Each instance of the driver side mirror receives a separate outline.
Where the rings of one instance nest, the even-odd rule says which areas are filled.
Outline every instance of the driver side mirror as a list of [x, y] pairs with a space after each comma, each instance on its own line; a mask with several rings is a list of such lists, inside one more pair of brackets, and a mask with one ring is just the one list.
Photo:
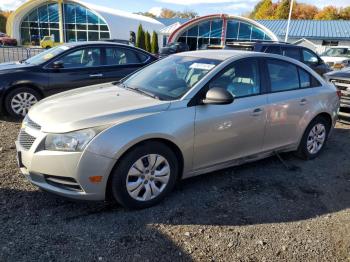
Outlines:
[[64, 63], [61, 61], [55, 61], [54, 63], [53, 61], [52, 68], [55, 69], [60, 69], [64, 68]]
[[231, 104], [234, 100], [234, 96], [224, 88], [223, 88], [216, 87], [212, 88], [207, 91], [205, 99], [202, 101], [204, 105], [205, 104], [220, 105]]

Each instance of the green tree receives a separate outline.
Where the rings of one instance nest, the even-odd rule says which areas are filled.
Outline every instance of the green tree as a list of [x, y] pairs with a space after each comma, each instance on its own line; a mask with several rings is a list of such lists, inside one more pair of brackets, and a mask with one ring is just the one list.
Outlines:
[[151, 36], [149, 32], [147, 31], [145, 34], [145, 50], [149, 52], [151, 52]]
[[0, 32], [6, 32], [6, 26], [7, 18], [1, 11], [0, 9]]
[[151, 51], [153, 54], [157, 54], [159, 51], [158, 40], [158, 36], [156, 32], [154, 31], [153, 30], [152, 36], [151, 47]]
[[282, 0], [282, 1], [278, 3], [274, 16], [275, 19], [288, 19], [289, 15], [290, 7], [290, 0]]
[[255, 14], [253, 18], [256, 19], [272, 19], [274, 11], [274, 7], [272, 1], [273, 0], [263, 0], [257, 4], [258, 6], [258, 7]]
[[343, 8], [341, 8], [339, 13], [340, 19], [346, 20], [350, 20], [350, 6]]
[[145, 33], [141, 24], [140, 24], [138, 28], [137, 36], [136, 41], [136, 47], [140, 48], [145, 50]]

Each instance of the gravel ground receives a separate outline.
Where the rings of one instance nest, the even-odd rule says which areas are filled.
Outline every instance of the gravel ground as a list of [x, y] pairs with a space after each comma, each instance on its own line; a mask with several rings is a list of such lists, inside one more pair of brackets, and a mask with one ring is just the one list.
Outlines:
[[0, 124], [0, 261], [193, 261], [350, 261], [350, 126], [339, 124], [320, 158], [309, 162], [302, 161], [290, 154], [282, 155], [287, 163], [296, 167], [294, 171], [289, 171], [274, 157], [257, 162], [182, 181], [164, 202], [153, 208], [137, 211], [127, 211], [120, 207], [98, 202], [73, 202], [39, 190], [27, 182], [20, 174], [16, 166], [14, 142], [20, 125], [2, 118]]

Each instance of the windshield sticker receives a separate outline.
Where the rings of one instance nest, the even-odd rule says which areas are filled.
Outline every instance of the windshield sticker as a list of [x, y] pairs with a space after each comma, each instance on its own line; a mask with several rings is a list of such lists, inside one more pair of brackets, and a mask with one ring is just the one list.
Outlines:
[[48, 60], [52, 58], [53, 56], [54, 58], [54, 55], [50, 53], [49, 53], [44, 56], [44, 60]]
[[189, 67], [192, 69], [210, 70], [216, 66], [212, 64], [198, 63], [194, 63]]
[[68, 50], [70, 48], [67, 46], [63, 45], [59, 47], [64, 50]]

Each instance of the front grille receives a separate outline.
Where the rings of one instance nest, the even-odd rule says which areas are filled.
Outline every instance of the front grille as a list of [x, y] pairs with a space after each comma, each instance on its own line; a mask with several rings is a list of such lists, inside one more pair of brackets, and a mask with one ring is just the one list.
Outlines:
[[26, 121], [28, 126], [29, 126], [35, 129], [40, 130], [41, 128], [41, 126], [33, 121], [28, 117], [27, 117]]
[[24, 148], [28, 150], [30, 149], [36, 138], [30, 135], [23, 130], [21, 130], [18, 137], [19, 144]]

